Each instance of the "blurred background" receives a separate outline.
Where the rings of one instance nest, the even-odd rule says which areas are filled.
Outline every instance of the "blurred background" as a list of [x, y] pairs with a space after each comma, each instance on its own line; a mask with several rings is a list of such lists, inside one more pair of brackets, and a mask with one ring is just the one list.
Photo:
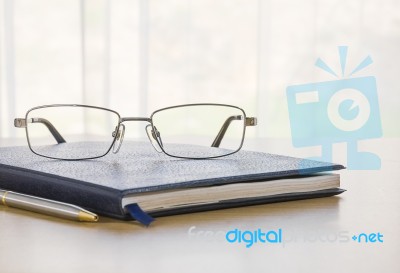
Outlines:
[[[349, 46], [347, 66], [350, 72], [369, 54], [374, 63], [351, 77], [376, 76], [384, 137], [400, 137], [400, 127], [396, 120], [400, 115], [399, 77], [400, 73], [400, 0], [354, 0], [350, 1], [328, 0], [158, 0], [0, 0], [0, 137], [24, 136], [24, 131], [13, 128], [13, 118], [24, 116], [27, 110], [35, 106], [56, 103], [79, 103], [107, 107], [117, 111], [123, 116], [148, 116], [155, 110], [166, 106], [199, 102], [210, 102], [232, 104], [243, 108], [249, 116], [257, 116], [260, 124], [248, 131], [247, 137], [291, 137], [286, 97], [286, 86], [314, 82], [336, 80], [333, 76], [316, 67], [315, 62], [319, 56], [335, 71], [341, 71], [337, 46]], [[134, 130], [129, 132], [130, 136], [137, 134]]]

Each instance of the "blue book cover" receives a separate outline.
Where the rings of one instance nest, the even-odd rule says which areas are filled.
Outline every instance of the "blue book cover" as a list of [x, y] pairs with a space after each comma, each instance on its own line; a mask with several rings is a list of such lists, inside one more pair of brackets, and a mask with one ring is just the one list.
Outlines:
[[[342, 165], [258, 152], [242, 150], [235, 154], [218, 159], [196, 160], [173, 158], [161, 153], [157, 153], [149, 143], [141, 142], [125, 141], [124, 146], [118, 154], [109, 154], [101, 158], [81, 161], [66, 161], [43, 158], [32, 153], [27, 146], [7, 147], [0, 148], [0, 188], [21, 193], [77, 205], [99, 214], [115, 218], [128, 220], [133, 218], [122, 205], [122, 199], [128, 195], [176, 190], [201, 187], [210, 187], [235, 183], [252, 183], [256, 181], [265, 181], [291, 177], [295, 177], [343, 169]], [[252, 198], [241, 198], [210, 204], [204, 204], [181, 207], [152, 213], [153, 216], [160, 216], [234, 207], [284, 201], [330, 196], [342, 193], [344, 190], [337, 188], [309, 192], [299, 192]]]

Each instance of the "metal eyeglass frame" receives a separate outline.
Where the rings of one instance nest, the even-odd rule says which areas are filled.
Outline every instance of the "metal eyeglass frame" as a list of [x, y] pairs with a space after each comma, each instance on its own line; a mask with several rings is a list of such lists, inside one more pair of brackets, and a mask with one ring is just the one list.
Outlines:
[[[117, 153], [122, 145], [125, 128], [123, 122], [128, 121], [144, 121], [149, 123], [145, 128], [148, 137], [155, 150], [158, 152], [162, 152], [171, 157], [187, 159], [206, 159], [217, 158], [227, 156], [237, 152], [242, 148], [245, 136], [245, 130], [247, 126], [257, 126], [257, 117], [246, 117], [244, 110], [236, 106], [224, 104], [208, 103], [198, 103], [196, 104], [187, 104], [172, 106], [156, 110], [151, 114], [150, 118], [144, 117], [121, 117], [119, 113], [110, 109], [96, 106], [77, 104], [54, 104], [35, 107], [28, 110], [24, 118], [14, 118], [14, 126], [17, 128], [25, 128], [26, 136], [29, 148], [35, 154], [47, 158], [65, 160], [71, 161], [93, 159], [102, 157], [108, 154], [118, 140], [120, 141], [117, 147], [113, 152]], [[104, 154], [99, 156], [72, 159], [52, 157], [40, 154], [39, 154], [32, 149], [29, 135], [27, 123], [41, 123], [45, 125], [57, 142], [58, 144], [67, 142], [66, 141], [52, 123], [46, 119], [38, 117], [28, 119], [28, 116], [31, 111], [44, 108], [50, 108], [52, 107], [78, 107], [96, 109], [111, 112], [118, 116], [118, 123], [116, 126], [115, 131], [112, 132], [113, 140], [110, 146]], [[235, 108], [241, 111], [244, 115], [231, 116], [226, 119], [210, 147], [219, 147], [220, 144], [230, 124], [234, 120], [244, 120], [243, 132], [240, 145], [237, 150], [230, 153], [216, 156], [198, 157], [188, 157], [172, 155], [164, 150], [160, 134], [153, 123], [153, 116], [160, 111], [189, 106], [219, 106]], [[149, 133], [149, 130], [151, 126], [151, 130]]]

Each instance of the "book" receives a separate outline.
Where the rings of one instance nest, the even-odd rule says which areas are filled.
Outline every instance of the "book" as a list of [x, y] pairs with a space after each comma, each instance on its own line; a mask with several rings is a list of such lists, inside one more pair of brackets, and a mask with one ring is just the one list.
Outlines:
[[[126, 141], [118, 154], [111, 153], [101, 158], [81, 161], [68, 161], [49, 159], [33, 154], [27, 146], [6, 147], [0, 148], [0, 188], [21, 193], [76, 205], [98, 214], [125, 220], [135, 219], [145, 223], [149, 213], [153, 217], [276, 202], [331, 196], [345, 192], [340, 187], [340, 176], [329, 172], [344, 169], [343, 165], [265, 153], [242, 150], [232, 155], [216, 159], [195, 160], [174, 158], [155, 151], [149, 142]], [[191, 149], [198, 149], [194, 145]]]

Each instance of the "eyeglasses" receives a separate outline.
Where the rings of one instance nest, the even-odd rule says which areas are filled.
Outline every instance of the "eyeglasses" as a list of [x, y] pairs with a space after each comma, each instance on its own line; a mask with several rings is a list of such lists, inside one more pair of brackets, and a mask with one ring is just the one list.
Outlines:
[[221, 104], [203, 103], [205, 104], [191, 104], [168, 107], [153, 112], [149, 118], [143, 117], [122, 117], [115, 111], [101, 107], [73, 104], [58, 104], [41, 106], [30, 109], [23, 118], [15, 118], [14, 125], [18, 128], [25, 128], [29, 147], [33, 153], [47, 158], [67, 160], [78, 160], [99, 158], [106, 155], [111, 150], [116, 154], [119, 150], [124, 139], [125, 128], [124, 121], [142, 121], [150, 123], [144, 127], [148, 137], [156, 152], [162, 152], [173, 157], [191, 159], [200, 159], [215, 158], [230, 155], [242, 149], [246, 126], [254, 126], [258, 123], [256, 117], [247, 117], [244, 111], [239, 107]]

